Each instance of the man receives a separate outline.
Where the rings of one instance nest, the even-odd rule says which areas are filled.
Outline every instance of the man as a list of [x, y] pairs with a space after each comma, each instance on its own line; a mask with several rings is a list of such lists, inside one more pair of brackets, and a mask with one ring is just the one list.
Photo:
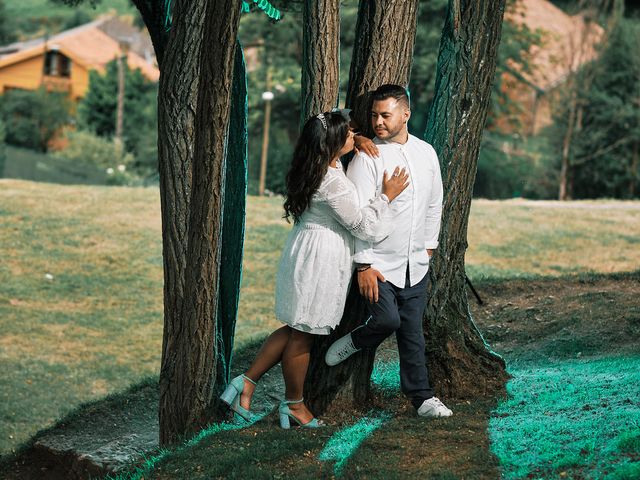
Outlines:
[[357, 276], [360, 292], [368, 301], [367, 307], [369, 316], [365, 323], [332, 344], [325, 357], [327, 365], [336, 365], [363, 348], [377, 348], [384, 339], [395, 332], [399, 351], [401, 387], [420, 415], [426, 417], [447, 417], [453, 414], [435, 395], [429, 383], [426, 363], [422, 319], [426, 303], [426, 284], [429, 259], [438, 244], [441, 216], [443, 191], [438, 158], [432, 146], [408, 133], [407, 123], [410, 117], [409, 97], [405, 89], [397, 85], [383, 85], [372, 94], [371, 120], [376, 136], [373, 141], [379, 152], [379, 158], [373, 158], [360, 151], [349, 164], [347, 175], [356, 186], [361, 205], [380, 194], [384, 172], [393, 172], [397, 166], [405, 168], [410, 175], [410, 186], [390, 204], [395, 230], [382, 241], [373, 244], [357, 240], [354, 259], [357, 265]]

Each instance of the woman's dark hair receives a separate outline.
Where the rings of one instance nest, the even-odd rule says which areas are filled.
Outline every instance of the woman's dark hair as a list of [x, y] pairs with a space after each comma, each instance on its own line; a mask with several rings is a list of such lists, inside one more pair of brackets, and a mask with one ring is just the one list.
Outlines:
[[328, 112], [323, 114], [325, 122], [323, 123], [318, 116], [314, 116], [307, 120], [303, 128], [294, 151], [291, 166], [286, 177], [286, 198], [284, 203], [285, 217], [288, 222], [291, 216], [296, 224], [303, 213], [308, 207], [312, 197], [319, 187], [331, 161], [345, 144], [349, 129], [349, 121], [341, 112]]

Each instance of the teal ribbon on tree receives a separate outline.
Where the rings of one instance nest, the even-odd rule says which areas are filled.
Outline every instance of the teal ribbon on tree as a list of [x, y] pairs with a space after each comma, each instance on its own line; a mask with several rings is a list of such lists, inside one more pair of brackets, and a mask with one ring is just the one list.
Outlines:
[[[275, 21], [281, 20], [282, 16], [281, 11], [276, 8], [267, 0], [250, 0], [270, 18]], [[164, 0], [163, 13], [164, 11], [164, 27], [166, 31], [170, 31], [172, 20], [172, 0]], [[241, 10], [244, 14], [250, 12], [250, 1], [243, 1], [241, 5]]]

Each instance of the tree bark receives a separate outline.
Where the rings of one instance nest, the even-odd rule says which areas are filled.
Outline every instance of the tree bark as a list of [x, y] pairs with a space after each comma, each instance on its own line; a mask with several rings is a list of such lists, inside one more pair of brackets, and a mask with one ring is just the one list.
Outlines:
[[301, 111], [300, 126], [304, 125], [305, 121], [312, 115], [327, 111], [336, 105], [339, 88], [339, 57], [340, 29], [340, 0], [305, 0], [303, 7], [303, 61], [301, 87]]
[[504, 11], [505, 0], [450, 0], [440, 45], [434, 98], [429, 114], [425, 136], [426, 141], [432, 144], [439, 156], [445, 190], [442, 225], [437, 249], [430, 270], [430, 293], [424, 320], [424, 324], [429, 371], [439, 396], [471, 399], [503, 392], [507, 376], [504, 360], [491, 350], [476, 327], [470, 314], [465, 286], [465, 254], [467, 246], [467, 228], [480, 144], [488, 110]]
[[202, 427], [209, 420], [216, 373], [216, 324], [223, 181], [225, 150], [230, 104], [234, 56], [241, 3], [237, 0], [200, 0], [190, 2], [180, 1], [175, 4], [170, 35], [163, 58], [159, 92], [159, 159], [163, 229], [163, 253], [165, 278], [164, 303], [165, 322], [160, 380], [160, 444], [176, 443], [181, 437]]
[[[367, 127], [371, 130], [369, 118], [369, 93], [380, 85], [387, 83], [408, 85], [415, 33], [418, 1], [414, 0], [404, 2], [391, 0], [360, 0], [354, 49], [351, 66], [346, 106], [353, 109], [352, 115], [362, 129]], [[370, 351], [359, 353], [340, 365], [329, 368], [324, 361], [324, 354], [332, 342], [362, 323], [366, 317], [366, 305], [358, 290], [356, 278], [354, 274], [342, 319], [338, 328], [327, 338], [320, 339], [314, 346], [305, 385], [305, 397], [309, 406], [315, 414], [322, 414], [336, 397], [343, 394], [356, 405], [365, 405], [370, 399], [370, 380], [375, 353]], [[343, 388], [348, 384], [350, 388]]]
[[357, 19], [355, 37], [346, 100], [347, 107], [353, 110], [352, 115], [366, 136], [373, 137], [373, 132], [369, 118], [370, 100], [370, 93], [384, 83], [394, 83], [407, 87], [413, 58], [418, 6], [418, 0], [360, 0]]

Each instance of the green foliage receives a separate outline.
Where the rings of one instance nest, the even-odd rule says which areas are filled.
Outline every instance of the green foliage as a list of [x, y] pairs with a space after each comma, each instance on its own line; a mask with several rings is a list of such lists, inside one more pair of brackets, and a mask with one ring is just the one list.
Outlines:
[[108, 174], [108, 184], [121, 185], [129, 183], [132, 179], [129, 170], [135, 162], [135, 158], [132, 154], [125, 151], [122, 145], [113, 140], [98, 136], [88, 131], [75, 131], [71, 130], [65, 133], [69, 144], [65, 149], [55, 153], [54, 156], [67, 159], [79, 164], [89, 165], [97, 167]]
[[16, 40], [16, 35], [11, 24], [9, 16], [8, 16], [4, 0], [0, 0], [0, 45], [5, 45], [11, 43]]
[[571, 159], [573, 170], [573, 197], [578, 198], [593, 198], [605, 196], [619, 198], [637, 198], [640, 194], [640, 82], [640, 57], [629, 53], [640, 50], [640, 23], [634, 20], [620, 19], [611, 33], [608, 43], [597, 62], [579, 73], [583, 76], [592, 75], [593, 79], [586, 89], [577, 92], [579, 104], [583, 110], [582, 122], [575, 133]]
[[[131, 70], [125, 65], [125, 88], [123, 118], [123, 139], [126, 150], [132, 152], [136, 158], [136, 162], [131, 165], [135, 171], [143, 175], [149, 175], [157, 171], [157, 85], [146, 80], [139, 70]], [[100, 137], [111, 138], [115, 132], [118, 86], [118, 71], [117, 60], [107, 64], [105, 73], [101, 74], [95, 71], [90, 72], [89, 90], [78, 106], [78, 122], [81, 128], [95, 132]]]
[[244, 15], [241, 19], [239, 36], [244, 46], [264, 41], [264, 46], [258, 49], [258, 63], [254, 69], [249, 72], [248, 89], [249, 116], [248, 121], [249, 140], [248, 156], [249, 178], [249, 193], [256, 193], [259, 175], [264, 121], [264, 102], [261, 97], [266, 88], [267, 68], [271, 73], [271, 90], [275, 94], [272, 102], [266, 185], [267, 189], [277, 193], [284, 193], [285, 185], [284, 180], [290, 164], [294, 144], [297, 138], [300, 112], [301, 53], [300, 46], [302, 41], [301, 20], [301, 12], [289, 12], [275, 25], [261, 12]]
[[6, 129], [3, 121], [0, 118], [0, 178], [2, 178], [4, 174], [5, 163], [6, 159], [6, 148], [5, 143], [6, 133]]
[[504, 199], [518, 197], [524, 197], [532, 199], [544, 199], [555, 198], [557, 191], [557, 173], [551, 161], [551, 152], [544, 136], [533, 138], [522, 138], [519, 134], [507, 135], [490, 130], [485, 130], [479, 155], [476, 179], [474, 185], [474, 197], [497, 199]]
[[427, 117], [434, 91], [438, 51], [448, 0], [433, 0], [426, 2], [420, 2], [417, 22], [416, 39], [414, 49], [414, 55], [409, 86], [412, 108], [412, 114], [408, 128], [420, 138], [426, 127]]
[[114, 11], [121, 15], [131, 15], [135, 17], [140, 16], [130, 0], [111, 0], [107, 1], [75, 0], [12, 0], [7, 3], [6, 12], [11, 21], [11, 29], [14, 35], [20, 38], [28, 38], [38, 35], [53, 35], [67, 28], [82, 19], [81, 14], [85, 18], [93, 19], [99, 15]]
[[47, 151], [49, 142], [63, 126], [71, 123], [70, 104], [65, 94], [49, 92], [41, 88], [35, 91], [11, 90], [0, 97], [0, 115], [6, 126], [6, 141], [10, 144], [45, 152]]

